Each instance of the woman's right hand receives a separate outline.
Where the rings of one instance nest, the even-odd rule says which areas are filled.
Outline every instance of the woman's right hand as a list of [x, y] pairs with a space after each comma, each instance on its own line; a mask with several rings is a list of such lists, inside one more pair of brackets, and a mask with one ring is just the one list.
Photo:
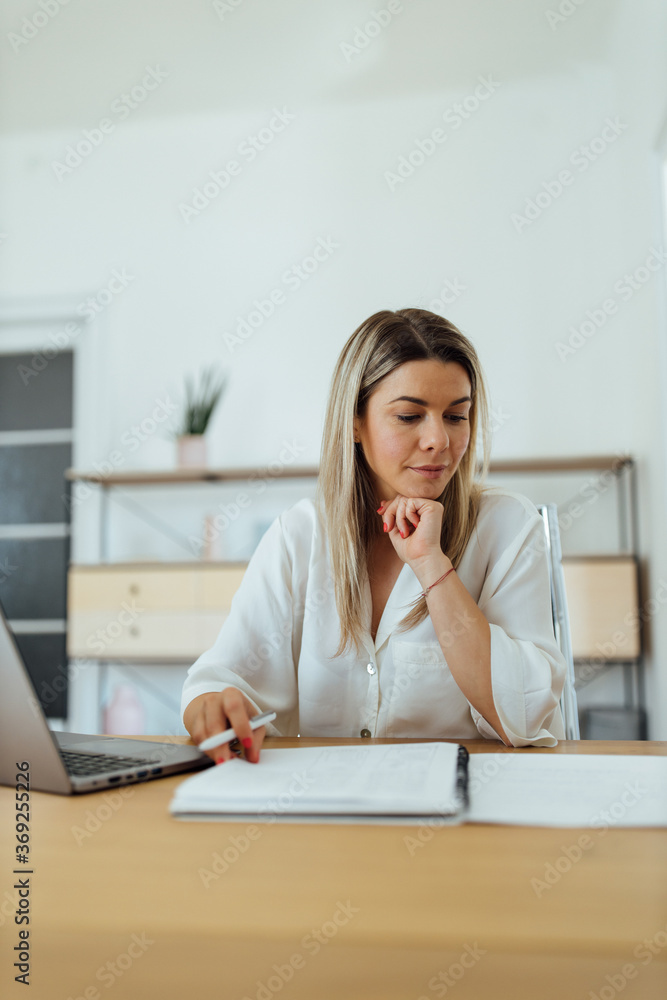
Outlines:
[[[217, 734], [231, 727], [244, 747], [244, 753], [247, 760], [254, 763], [259, 762], [259, 752], [266, 733], [266, 727], [262, 726], [254, 730], [250, 728], [249, 721], [257, 714], [255, 708], [242, 692], [232, 687], [227, 687], [221, 692], [211, 692], [200, 695], [191, 701], [185, 709], [183, 721], [194, 743], [199, 744], [209, 737]], [[205, 752], [217, 763], [221, 763], [235, 756], [228, 743], [224, 743]]]

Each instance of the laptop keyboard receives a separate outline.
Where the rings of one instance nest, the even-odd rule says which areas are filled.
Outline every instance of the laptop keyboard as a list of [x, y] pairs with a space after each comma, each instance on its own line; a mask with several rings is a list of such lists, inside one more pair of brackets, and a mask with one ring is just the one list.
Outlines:
[[67, 750], [61, 750], [60, 752], [68, 771], [75, 775], [87, 775], [110, 771], [127, 770], [135, 766], [145, 766], [153, 764], [153, 761], [143, 758], [139, 758], [88, 752], [85, 753]]

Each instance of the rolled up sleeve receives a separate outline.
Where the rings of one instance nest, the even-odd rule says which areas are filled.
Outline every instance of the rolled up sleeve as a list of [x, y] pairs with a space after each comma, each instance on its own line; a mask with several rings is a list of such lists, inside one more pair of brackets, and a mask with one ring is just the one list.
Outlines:
[[[543, 523], [536, 509], [534, 515], [525, 511], [510, 541], [494, 559], [477, 604], [489, 623], [491, 635], [491, 675], [493, 700], [504, 730], [513, 746], [555, 746], [565, 735], [559, 702], [566, 677], [566, 662], [555, 640], [552, 619], [550, 584]], [[483, 737], [493, 739], [500, 738], [486, 720], [471, 706], [472, 719]]]
[[298, 638], [294, 633], [291, 563], [279, 518], [275, 519], [260, 541], [249, 562], [241, 583], [231, 602], [230, 611], [213, 646], [201, 655], [189, 669], [183, 687], [181, 701], [181, 718], [189, 702], [200, 695], [233, 687], [239, 690], [251, 701], [257, 712], [277, 711], [275, 724], [267, 723], [267, 736], [289, 735], [298, 730], [298, 698], [293, 644]]

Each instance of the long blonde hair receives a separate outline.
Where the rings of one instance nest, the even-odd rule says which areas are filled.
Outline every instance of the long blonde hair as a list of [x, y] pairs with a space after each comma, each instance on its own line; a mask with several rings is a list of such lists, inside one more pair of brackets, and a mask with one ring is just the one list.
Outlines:
[[[355, 416], [363, 419], [369, 399], [381, 380], [405, 362], [432, 359], [461, 364], [471, 382], [470, 444], [438, 501], [444, 505], [441, 546], [456, 568], [474, 529], [489, 460], [489, 436], [488, 403], [482, 370], [474, 347], [453, 323], [429, 311], [412, 307], [400, 310], [377, 312], [360, 325], [345, 344], [333, 372], [326, 413], [315, 502], [327, 528], [335, 597], [341, 628], [340, 641], [334, 657], [341, 655], [352, 642], [359, 652], [366, 624], [363, 619], [363, 602], [368, 556], [374, 538], [382, 534], [370, 472], [359, 443], [355, 445], [353, 423]], [[398, 631], [409, 631], [428, 616], [427, 600], [420, 596], [399, 624]], [[478, 437], [483, 454], [480, 478], [475, 482]]]

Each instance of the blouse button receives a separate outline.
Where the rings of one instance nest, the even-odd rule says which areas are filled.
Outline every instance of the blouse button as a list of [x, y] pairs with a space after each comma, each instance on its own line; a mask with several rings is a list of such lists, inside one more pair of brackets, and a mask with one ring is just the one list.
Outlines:
[[376, 669], [374, 665], [372, 663], [368, 663], [367, 667], [367, 671], [370, 675], [374, 675], [376, 673]]
[[371, 733], [369, 729], [365, 728], [361, 730], [360, 735], [362, 737], [366, 738], [371, 737]]

